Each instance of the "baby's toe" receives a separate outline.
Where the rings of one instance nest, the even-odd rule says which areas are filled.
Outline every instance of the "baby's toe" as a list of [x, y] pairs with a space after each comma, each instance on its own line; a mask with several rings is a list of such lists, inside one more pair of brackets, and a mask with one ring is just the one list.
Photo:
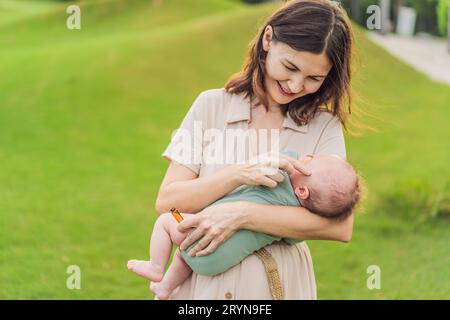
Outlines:
[[138, 260], [129, 260], [127, 264], [128, 269], [131, 269], [136, 265], [137, 261]]

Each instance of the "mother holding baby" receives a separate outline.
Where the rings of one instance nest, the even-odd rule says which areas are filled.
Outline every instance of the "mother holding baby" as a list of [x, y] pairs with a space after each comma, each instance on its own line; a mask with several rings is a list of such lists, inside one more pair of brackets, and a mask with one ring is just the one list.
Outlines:
[[[159, 214], [167, 212], [173, 207], [184, 213], [197, 213], [193, 218], [184, 220], [177, 228], [183, 232], [196, 228], [181, 244], [180, 249], [184, 250], [197, 241], [197, 245], [191, 250], [191, 254], [208, 255], [239, 229], [246, 229], [286, 238], [330, 240], [348, 242], [352, 238], [353, 216], [340, 221], [328, 219], [315, 214], [302, 207], [257, 204], [243, 201], [225, 203], [205, 208], [242, 185], [262, 185], [274, 188], [283, 177], [263, 170], [268, 164], [263, 161], [248, 161], [233, 163], [205, 160], [211, 152], [212, 145], [204, 135], [208, 129], [223, 130], [253, 130], [265, 132], [275, 129], [278, 134], [279, 168], [290, 172], [297, 170], [306, 175], [310, 174], [306, 165], [294, 157], [287, 156], [286, 152], [294, 151], [298, 155], [315, 154], [335, 154], [345, 159], [346, 153], [343, 132], [350, 109], [350, 87], [353, 38], [350, 23], [344, 10], [334, 2], [327, 0], [293, 0], [288, 2], [270, 17], [251, 44], [243, 70], [230, 78], [224, 88], [204, 91], [196, 99], [181, 124], [181, 131], [191, 133], [193, 139], [187, 140], [175, 135], [163, 155], [170, 163], [160, 187], [156, 202], [156, 209]], [[258, 255], [252, 254], [230, 269], [216, 276], [202, 276], [194, 273], [171, 294], [171, 299], [273, 299], [265, 267]], [[279, 241], [265, 247], [265, 251], [276, 265], [284, 299], [317, 299], [316, 286], [311, 256], [305, 241], [294, 245]], [[241, 150], [243, 146], [235, 146], [222, 151], [228, 156]], [[256, 140], [250, 141], [248, 148], [258, 150], [260, 134]]]

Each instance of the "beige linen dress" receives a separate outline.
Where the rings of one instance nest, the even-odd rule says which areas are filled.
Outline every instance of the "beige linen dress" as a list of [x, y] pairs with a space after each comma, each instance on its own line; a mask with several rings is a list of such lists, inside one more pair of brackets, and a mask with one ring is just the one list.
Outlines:
[[[235, 129], [248, 130], [248, 123], [251, 117], [249, 100], [244, 98], [243, 94], [238, 95], [227, 93], [224, 88], [205, 90], [195, 100], [180, 126], [170, 143], [162, 155], [167, 160], [174, 160], [195, 172], [200, 177], [211, 175], [225, 166], [231, 164], [229, 160], [217, 161], [212, 150], [213, 140], [219, 141], [209, 129], [216, 129], [214, 133], [229, 131]], [[252, 254], [237, 265], [219, 275], [211, 277], [193, 274], [171, 294], [170, 299], [237, 299], [272, 299], [263, 264], [257, 256]], [[279, 135], [279, 151], [294, 150], [300, 155], [309, 154], [336, 154], [344, 158], [346, 157], [345, 144], [341, 125], [337, 118], [327, 112], [319, 112], [308, 125], [298, 126], [289, 115], [285, 116]], [[316, 286], [311, 256], [305, 241], [293, 246], [281, 241], [266, 247], [276, 261], [280, 275], [285, 299], [317, 299]], [[233, 151], [238, 152], [239, 143], [235, 143]], [[225, 156], [234, 155], [228, 148]], [[244, 160], [248, 160], [251, 153], [247, 153]], [[187, 138], [186, 133], [190, 133], [191, 140]], [[242, 160], [235, 158], [235, 162]]]

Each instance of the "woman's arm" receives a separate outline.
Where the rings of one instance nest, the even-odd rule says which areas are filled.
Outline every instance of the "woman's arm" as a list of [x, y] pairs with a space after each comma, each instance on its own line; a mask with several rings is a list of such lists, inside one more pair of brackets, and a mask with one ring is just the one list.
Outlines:
[[189, 251], [189, 255], [203, 256], [214, 252], [218, 246], [234, 234], [238, 229], [246, 229], [269, 234], [285, 238], [291, 238], [307, 240], [332, 240], [344, 242], [349, 242], [352, 236], [353, 222], [353, 215], [342, 221], [336, 221], [318, 216], [301, 207], [270, 205], [265, 205], [244, 201], [237, 201], [211, 206], [203, 210], [193, 217], [182, 221], [178, 226], [179, 232], [185, 232], [192, 228], [195, 228], [179, 246], [183, 251], [198, 239], [197, 245]]
[[[274, 170], [267, 170], [268, 166], [272, 164], [273, 158], [267, 157], [258, 162], [250, 162], [242, 164], [229, 165], [209, 176], [198, 178], [196, 173], [186, 167], [174, 161], [171, 162], [161, 185], [157, 198], [155, 206], [156, 211], [160, 214], [167, 212], [173, 207], [176, 207], [179, 211], [189, 213], [196, 213], [215, 201], [242, 185], [261, 185], [269, 187], [276, 187], [279, 182], [283, 181], [284, 177], [279, 173], [270, 173]], [[283, 169], [290, 173], [294, 170], [298, 170], [304, 174], [310, 174], [309, 170], [305, 168], [303, 164], [299, 163], [292, 164], [291, 161], [296, 161], [285, 156], [280, 156], [276, 162], [276, 168]]]
[[289, 238], [309, 240], [332, 240], [344, 242], [348, 242], [352, 239], [353, 221], [353, 215], [349, 216], [346, 220], [338, 221], [332, 219], [328, 219], [312, 213], [307, 209], [302, 207], [275, 205], [265, 205], [249, 202], [242, 202], [240, 206], [243, 217], [240, 228], [261, 232], [285, 238]]
[[169, 167], [161, 185], [156, 201], [155, 208], [159, 214], [169, 211], [171, 207], [176, 207], [179, 211], [189, 213], [196, 213], [213, 202], [222, 197], [241, 185], [239, 177], [237, 174], [235, 166], [228, 166], [212, 175], [205, 177], [197, 178], [197, 174], [184, 166], [179, 164], [171, 160]]

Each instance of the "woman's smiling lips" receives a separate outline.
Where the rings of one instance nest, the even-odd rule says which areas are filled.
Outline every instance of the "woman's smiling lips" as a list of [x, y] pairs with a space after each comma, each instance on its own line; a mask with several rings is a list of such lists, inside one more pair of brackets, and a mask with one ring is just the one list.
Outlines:
[[279, 89], [282, 94], [286, 96], [291, 97], [295, 95], [294, 93], [289, 93], [285, 91], [285, 90], [278, 81], [276, 81], [278, 85]]

